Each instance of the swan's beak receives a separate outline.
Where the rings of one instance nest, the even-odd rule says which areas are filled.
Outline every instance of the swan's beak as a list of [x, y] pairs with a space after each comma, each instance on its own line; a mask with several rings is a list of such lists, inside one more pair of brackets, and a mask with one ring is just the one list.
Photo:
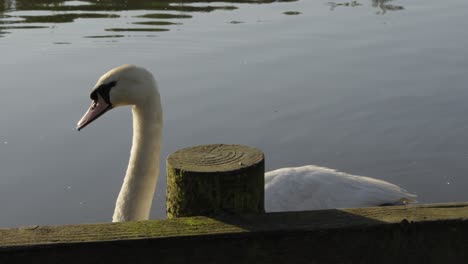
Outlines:
[[106, 102], [98, 92], [97, 96], [97, 100], [93, 101], [91, 105], [87, 111], [77, 124], [77, 130], [80, 130], [85, 127], [92, 122], [109, 110], [112, 108], [112, 105]]

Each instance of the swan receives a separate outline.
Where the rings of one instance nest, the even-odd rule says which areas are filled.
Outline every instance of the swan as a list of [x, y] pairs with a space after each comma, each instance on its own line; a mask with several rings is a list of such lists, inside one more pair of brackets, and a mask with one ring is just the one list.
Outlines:
[[[90, 95], [92, 102], [90, 107], [77, 124], [77, 129], [81, 130], [106, 112], [116, 107], [128, 105], [132, 106], [133, 124], [133, 136], [129, 162], [120, 192], [117, 198], [112, 222], [147, 220], [149, 216], [153, 197], [159, 172], [159, 163], [163, 121], [163, 114], [158, 86], [152, 74], [147, 70], [141, 67], [126, 64], [112, 69], [99, 78]], [[266, 211], [285, 211], [308, 210], [349, 207], [358, 207], [373, 206], [403, 202], [413, 202], [416, 196], [395, 185], [384, 181], [366, 177], [347, 174], [326, 168], [309, 165], [301, 167], [280, 169], [265, 173], [265, 205]]]

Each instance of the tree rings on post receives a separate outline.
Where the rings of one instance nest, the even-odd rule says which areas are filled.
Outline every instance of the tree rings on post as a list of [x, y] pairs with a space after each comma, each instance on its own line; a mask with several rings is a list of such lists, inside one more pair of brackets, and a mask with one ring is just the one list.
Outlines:
[[166, 201], [168, 218], [187, 216], [227, 214], [264, 213], [264, 154], [259, 150], [251, 147], [239, 145], [214, 144], [191, 147], [176, 151], [167, 158], [167, 196]]

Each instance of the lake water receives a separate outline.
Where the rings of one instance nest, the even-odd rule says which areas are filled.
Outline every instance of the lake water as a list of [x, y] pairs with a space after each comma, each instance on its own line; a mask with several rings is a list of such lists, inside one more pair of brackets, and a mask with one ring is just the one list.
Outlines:
[[[257, 147], [265, 151], [267, 169], [308, 164], [315, 164], [390, 181], [418, 195], [421, 202], [468, 201], [468, 30], [468, 1], [462, 0], [367, 0], [330, 2], [326, 0], [274, 1], [154, 1], [66, 1], [0, 0], [0, 169], [0, 226], [6, 227], [36, 224], [44, 225], [110, 221], [127, 164], [131, 138], [131, 116], [129, 108], [113, 110], [82, 131], [76, 132], [75, 125], [90, 103], [88, 94], [98, 77], [110, 68], [126, 63], [142, 65], [154, 73], [160, 85], [165, 117], [162, 157], [180, 148], [207, 143], [238, 143]], [[165, 193], [164, 161], [155, 196], [151, 218], [163, 218]]]

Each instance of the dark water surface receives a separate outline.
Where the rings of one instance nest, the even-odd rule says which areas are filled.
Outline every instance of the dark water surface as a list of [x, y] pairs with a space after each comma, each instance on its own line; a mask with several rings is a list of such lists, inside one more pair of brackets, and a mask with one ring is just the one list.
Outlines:
[[[92, 1], [0, 1], [0, 169], [0, 227], [34, 224], [62, 224], [110, 221], [127, 163], [131, 139], [131, 117], [129, 108], [115, 109], [81, 132], [74, 131], [75, 124], [89, 105], [89, 92], [98, 77], [109, 69], [124, 63], [140, 64], [154, 72], [160, 85], [165, 117], [162, 157], [182, 147], [208, 143], [241, 143], [265, 150], [268, 170], [281, 167], [314, 164], [391, 181], [419, 195], [421, 202], [468, 201], [468, 32], [468, 2], [464, 0], [413, 0], [305, 1]], [[152, 218], [164, 218], [165, 173], [159, 179]]]

